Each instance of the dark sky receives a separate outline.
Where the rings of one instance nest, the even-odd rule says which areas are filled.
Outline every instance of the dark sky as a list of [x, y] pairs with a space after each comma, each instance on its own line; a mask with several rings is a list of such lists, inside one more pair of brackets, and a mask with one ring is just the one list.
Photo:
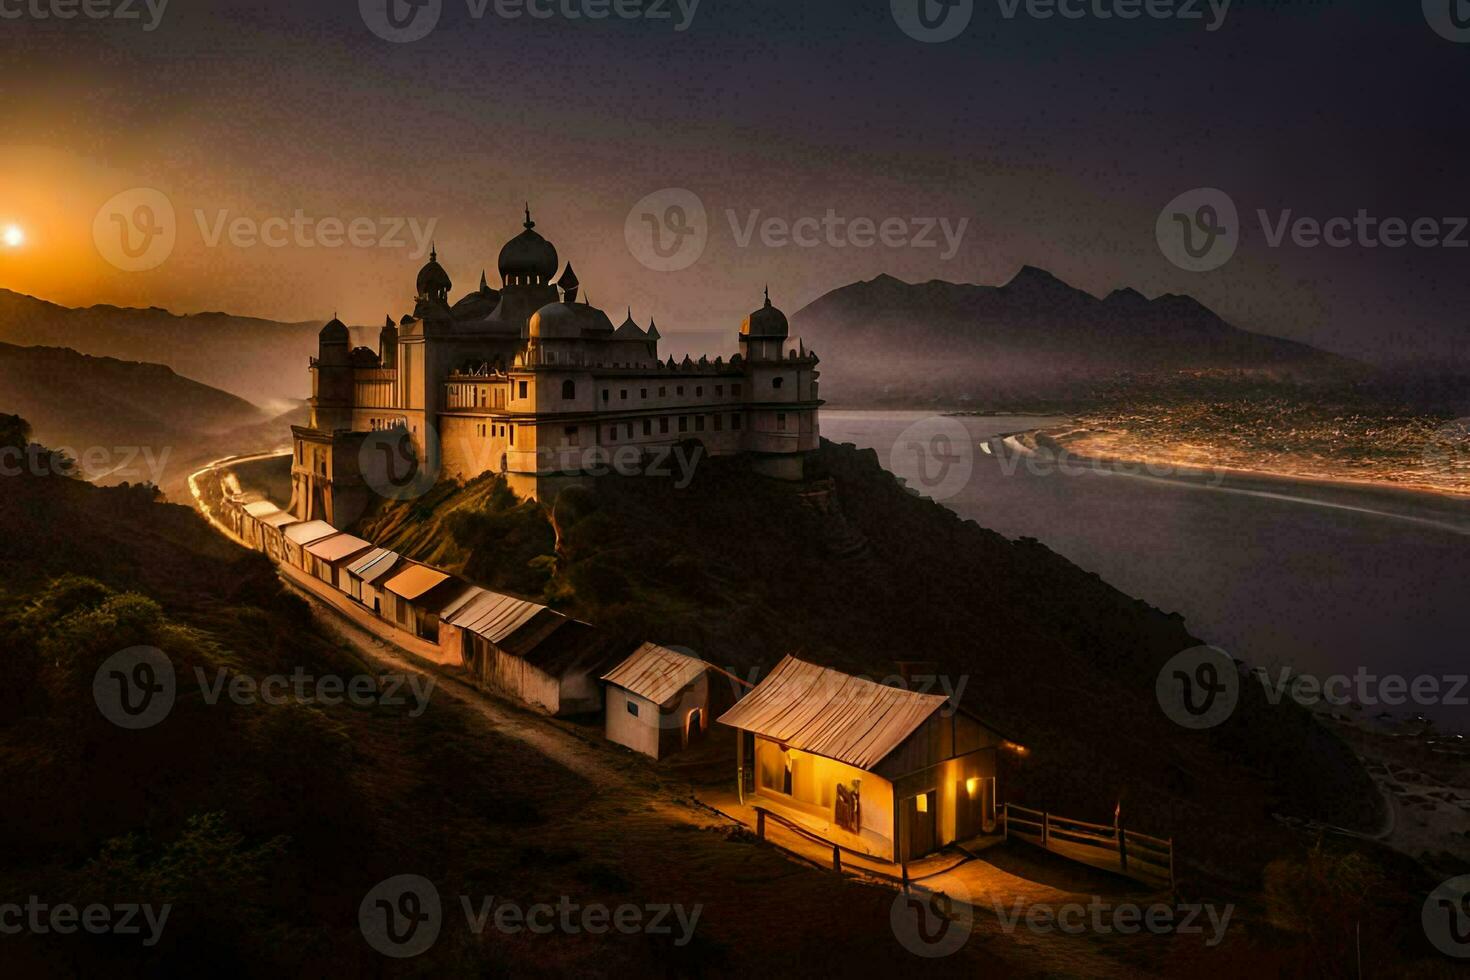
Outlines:
[[[887, 0], [702, 0], [685, 30], [675, 0], [659, 0], [671, 18], [589, 20], [471, 17], [466, 0], [446, 0], [435, 30], [413, 43], [391, 43], [373, 34], [355, 2], [171, 2], [153, 31], [142, 0], [138, 20], [35, 18], [58, 0], [0, 1], [0, 223], [25, 229], [25, 245], [0, 249], [0, 285], [70, 304], [105, 302], [249, 313], [285, 319], [345, 318], [366, 324], [408, 309], [419, 259], [412, 242], [334, 247], [207, 240], [209, 227], [225, 218], [372, 218], [384, 237], [394, 218], [430, 223], [457, 292], [476, 283], [531, 203], [538, 226], [574, 264], [593, 301], [620, 317], [625, 304], [666, 330], [733, 331], [769, 281], [776, 302], [793, 311], [833, 287], [886, 272], [908, 279], [1001, 283], [1029, 262], [1099, 295], [1128, 284], [1146, 293], [1190, 292], [1237, 324], [1376, 359], [1469, 360], [1470, 247], [1270, 246], [1256, 213], [1438, 220], [1446, 236], [1470, 210], [1464, 175], [1470, 47], [1438, 36], [1417, 2], [1233, 2], [1220, 25], [1202, 0], [1199, 19], [1100, 19], [1090, 12], [1129, 0], [1087, 0], [1083, 19], [1007, 17], [1001, 0], [976, 0], [970, 25], [953, 41], [924, 44], [901, 31]], [[968, 221], [957, 250], [895, 245], [741, 243], [731, 221], [822, 219], [830, 210], [840, 219]], [[1181, 270], [1164, 258], [1154, 234], [1161, 208], [1199, 186], [1223, 189], [1240, 210], [1240, 246], [1231, 261], [1207, 273]], [[693, 191], [708, 214], [708, 243], [696, 263], [675, 272], [647, 268], [623, 235], [634, 202], [670, 187]], [[176, 243], [160, 266], [121, 272], [97, 247], [93, 224], [108, 198], [139, 186], [160, 190], [176, 212]]]

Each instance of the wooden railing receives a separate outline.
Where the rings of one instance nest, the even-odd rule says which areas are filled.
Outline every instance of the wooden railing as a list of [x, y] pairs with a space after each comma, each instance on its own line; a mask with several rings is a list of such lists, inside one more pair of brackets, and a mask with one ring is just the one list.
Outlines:
[[1173, 839], [1164, 839], [1117, 827], [1061, 817], [1050, 813], [1007, 803], [1004, 807], [1005, 836], [1033, 843], [1059, 855], [1102, 869], [1117, 872], [1147, 884], [1174, 887]]

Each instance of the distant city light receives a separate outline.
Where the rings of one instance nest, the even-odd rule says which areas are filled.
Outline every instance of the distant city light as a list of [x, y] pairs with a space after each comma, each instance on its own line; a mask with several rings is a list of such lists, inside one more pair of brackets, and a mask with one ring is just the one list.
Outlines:
[[15, 248], [21, 246], [25, 241], [25, 234], [23, 229], [17, 225], [11, 224], [4, 229], [3, 236], [3, 242], [8, 247]]

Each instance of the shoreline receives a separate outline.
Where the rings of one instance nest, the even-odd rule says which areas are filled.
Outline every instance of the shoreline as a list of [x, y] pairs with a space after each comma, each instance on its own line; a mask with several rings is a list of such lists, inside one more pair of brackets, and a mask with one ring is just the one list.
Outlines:
[[1077, 448], [1053, 434], [1055, 430], [1034, 429], [1011, 433], [1007, 437], [1032, 436], [1040, 449], [1051, 452], [1062, 451], [1072, 458], [1106, 467], [1142, 469], [1144, 473], [1128, 474], [1163, 480], [1180, 480], [1181, 476], [1216, 476], [1218, 486], [1254, 483], [1272, 487], [1304, 487], [1343, 494], [1395, 498], [1404, 503], [1427, 505], [1470, 518], [1470, 487], [1462, 491], [1424, 484], [1302, 473], [1285, 470], [1198, 463], [1159, 455], [1145, 456], [1100, 454]]

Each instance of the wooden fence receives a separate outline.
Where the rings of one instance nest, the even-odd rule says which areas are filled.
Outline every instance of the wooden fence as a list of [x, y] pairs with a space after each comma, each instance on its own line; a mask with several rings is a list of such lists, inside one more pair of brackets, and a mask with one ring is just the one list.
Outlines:
[[1004, 807], [1005, 836], [1035, 844], [1061, 856], [1095, 867], [1120, 873], [1146, 884], [1174, 888], [1174, 860], [1172, 839], [1164, 839], [1117, 827], [1060, 817], [1053, 814], [1007, 803]]

